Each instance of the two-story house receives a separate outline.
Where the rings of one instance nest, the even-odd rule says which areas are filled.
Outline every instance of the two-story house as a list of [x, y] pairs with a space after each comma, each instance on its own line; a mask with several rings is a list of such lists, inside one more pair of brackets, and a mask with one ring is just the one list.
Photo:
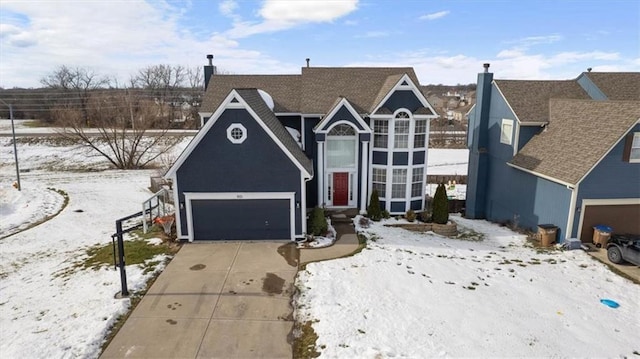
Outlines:
[[500, 222], [509, 222], [534, 230], [541, 224], [553, 224], [559, 228], [558, 239], [579, 238], [584, 242], [591, 241], [595, 225], [604, 224], [613, 228], [614, 232], [640, 234], [640, 73], [606, 73], [584, 72], [575, 79], [558, 81], [494, 80], [485, 63], [485, 71], [478, 76], [476, 105], [469, 114], [469, 163], [466, 214], [468, 218], [483, 218]]
[[430, 122], [437, 115], [420, 90], [420, 85], [413, 68], [339, 68], [303, 67], [299, 75], [229, 75], [217, 74], [211, 62], [205, 68], [206, 91], [200, 111], [202, 127], [165, 176], [173, 181], [178, 238], [191, 240], [208, 239], [296, 239], [306, 235], [306, 209], [316, 206], [339, 209], [352, 208], [365, 213], [372, 190], [377, 190], [383, 208], [394, 214], [404, 214], [409, 208], [419, 212], [424, 209], [427, 152]]

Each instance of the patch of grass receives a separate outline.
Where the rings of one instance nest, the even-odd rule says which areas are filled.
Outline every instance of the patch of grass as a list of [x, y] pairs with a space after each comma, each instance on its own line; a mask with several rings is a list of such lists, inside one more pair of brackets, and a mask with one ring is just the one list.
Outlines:
[[307, 321], [303, 323], [296, 323], [293, 331], [299, 333], [294, 339], [292, 346], [294, 359], [316, 358], [320, 356], [320, 353], [316, 351], [316, 344], [318, 337], [312, 326], [312, 321]]
[[466, 228], [459, 225], [458, 226], [458, 232], [457, 236], [451, 238], [456, 239], [470, 241], [483, 241], [485, 237], [486, 236], [482, 233], [477, 232], [471, 229]]
[[[177, 251], [168, 245], [164, 244], [157, 245], [153, 245], [142, 239], [133, 239], [135, 240], [124, 241], [124, 252], [126, 256], [126, 265], [143, 264], [158, 254], [172, 254]], [[113, 257], [114, 253], [112, 243], [92, 247], [87, 250], [88, 257], [80, 264], [84, 268], [98, 269], [103, 266], [113, 264]], [[118, 256], [117, 247], [116, 245], [116, 257]], [[148, 263], [145, 267], [149, 266]]]

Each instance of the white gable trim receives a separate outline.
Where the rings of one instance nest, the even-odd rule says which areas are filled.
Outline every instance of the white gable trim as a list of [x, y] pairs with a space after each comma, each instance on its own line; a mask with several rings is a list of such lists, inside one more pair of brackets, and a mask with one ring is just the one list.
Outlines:
[[[333, 118], [340, 108], [345, 107], [352, 115], [358, 123], [364, 129], [362, 130], [358, 129], [356, 125], [354, 127], [358, 133], [370, 133], [372, 132], [368, 125], [357, 112], [346, 98], [342, 98], [331, 110], [318, 124], [314, 129], [314, 133], [327, 133], [332, 126], [327, 127], [327, 125]], [[344, 122], [344, 121], [338, 120]]]
[[[437, 112], [436, 112], [422, 93], [408, 75], [404, 74], [400, 79], [385, 96], [375, 107], [370, 113], [375, 114], [382, 106], [391, 96], [395, 91], [400, 90], [405, 90], [410, 89], [419, 100], [423, 106], [430, 109], [433, 115], [421, 115], [427, 118], [438, 118]], [[405, 80], [408, 85], [402, 85]]]
[[527, 169], [511, 163], [507, 162], [506, 163], [507, 165], [511, 167], [525, 172], [533, 175], [565, 186], [569, 189], [571, 189], [575, 188], [575, 185], [555, 178], [542, 174], [538, 172]]
[[548, 124], [548, 121], [521, 121], [516, 113], [500, 89], [498, 85], [494, 80], [492, 83], [496, 88], [500, 95], [503, 99], [507, 105], [509, 109], [515, 117], [519, 124], [523, 126], [542, 126]]
[[[169, 170], [165, 173], [164, 178], [170, 178], [174, 176], [182, 165], [216, 122], [225, 110], [230, 109], [245, 109], [263, 129], [269, 136], [280, 148], [285, 154], [300, 170], [304, 174], [307, 179], [313, 177], [295, 158], [261, 119], [237, 92], [236, 90], [232, 90], [206, 123], [183, 151]], [[234, 97], [238, 102], [231, 102]]]

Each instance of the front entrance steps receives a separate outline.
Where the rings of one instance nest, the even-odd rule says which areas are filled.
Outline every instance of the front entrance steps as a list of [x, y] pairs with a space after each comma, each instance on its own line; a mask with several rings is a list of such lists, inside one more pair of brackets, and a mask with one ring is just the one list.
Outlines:
[[354, 217], [359, 214], [359, 210], [356, 208], [346, 208], [344, 209], [327, 209], [325, 213], [330, 216], [332, 224], [345, 223], [351, 224]]

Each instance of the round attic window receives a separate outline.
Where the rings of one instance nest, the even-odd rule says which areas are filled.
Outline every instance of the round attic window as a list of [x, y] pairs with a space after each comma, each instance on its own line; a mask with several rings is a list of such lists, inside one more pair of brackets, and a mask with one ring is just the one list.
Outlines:
[[247, 133], [246, 129], [242, 124], [238, 123], [232, 123], [227, 129], [227, 137], [230, 142], [234, 144], [240, 144], [245, 141], [247, 137]]

